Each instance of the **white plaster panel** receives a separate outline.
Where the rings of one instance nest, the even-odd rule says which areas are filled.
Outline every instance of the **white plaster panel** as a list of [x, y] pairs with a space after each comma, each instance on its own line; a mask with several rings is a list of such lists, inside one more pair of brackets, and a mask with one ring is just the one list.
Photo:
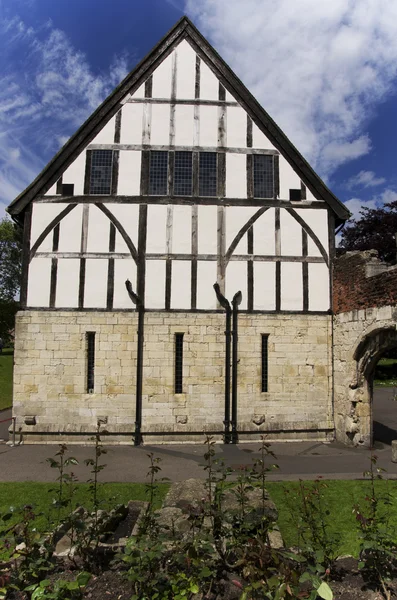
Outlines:
[[206, 100], [218, 100], [219, 96], [219, 81], [211, 70], [206, 63], [201, 60], [200, 67], [200, 98]]
[[105, 308], [107, 301], [107, 287], [108, 265], [108, 260], [104, 259], [88, 259], [86, 262], [84, 299], [84, 308]]
[[95, 205], [91, 204], [89, 207], [88, 230], [87, 243], [87, 252], [108, 252], [109, 248], [110, 221], [107, 216], [98, 209]]
[[173, 52], [167, 57], [166, 57], [153, 73], [152, 96], [155, 98], [171, 98], [171, 89], [172, 67], [172, 58], [174, 53]]
[[253, 125], [253, 148], [270, 149], [275, 149], [275, 148], [268, 138], [265, 135], [257, 126], [254, 122]]
[[51, 186], [47, 192], [44, 194], [47, 196], [52, 196], [57, 194], [56, 189], [57, 185], [55, 182], [55, 184]]
[[79, 278], [80, 266], [80, 259], [58, 259], [57, 281], [55, 307], [59, 308], [72, 308], [78, 306]]
[[60, 225], [60, 230], [58, 250], [61, 252], [80, 252], [81, 246], [82, 213], [83, 207], [81, 204], [75, 207], [68, 215], [61, 220]]
[[94, 138], [91, 143], [98, 144], [114, 144], [115, 126], [115, 115], [109, 121]]
[[217, 307], [216, 298], [213, 286], [217, 279], [217, 265], [216, 261], [198, 261], [197, 265], [197, 309], [216, 309]]
[[[310, 227], [316, 235], [324, 247], [328, 254], [328, 213], [326, 209], [322, 210], [318, 209], [297, 209], [296, 211], [300, 216]], [[316, 245], [309, 236], [309, 242], [308, 246], [309, 250], [309, 255], [322, 256]]]
[[247, 127], [247, 113], [240, 107], [229, 107], [227, 109], [227, 146], [244, 148], [246, 147]]
[[150, 139], [152, 144], [157, 145], [169, 145], [170, 127], [170, 104], [154, 104], [150, 106], [152, 111], [151, 124], [151, 135]]
[[142, 131], [143, 109], [143, 104], [133, 103], [128, 103], [123, 106], [122, 111], [120, 138], [121, 143], [132, 144], [142, 144]]
[[200, 105], [200, 145], [210, 147], [216, 147], [218, 142], [218, 106], [210, 106]]
[[289, 191], [291, 189], [300, 189], [301, 185], [301, 181], [299, 176], [295, 172], [290, 165], [283, 156], [280, 155], [279, 161], [280, 181], [280, 198], [288, 201], [290, 196]]
[[[228, 207], [226, 211], [226, 249], [228, 249], [235, 237], [241, 229], [258, 209], [250, 207]], [[247, 235], [245, 234], [235, 249], [234, 254], [247, 254], [248, 251], [247, 246]]]
[[33, 258], [29, 266], [27, 305], [30, 307], [48, 307], [49, 304], [51, 269], [51, 259], [43, 258]]
[[176, 105], [175, 110], [175, 145], [184, 146], [192, 146], [194, 143], [194, 107], [185, 105]]
[[177, 76], [176, 95], [177, 99], [191, 99], [195, 97], [195, 76], [196, 54], [190, 45], [186, 40], [184, 40], [177, 46]]
[[254, 223], [254, 253], [261, 255], [275, 255], [275, 208], [270, 208]]
[[160, 309], [165, 307], [165, 276], [166, 262], [159, 260], [146, 260], [146, 283], [145, 306], [150, 309]]
[[132, 95], [131, 93], [131, 97], [136, 98], [144, 98], [145, 94], [145, 86], [143, 83]]
[[149, 205], [148, 208], [147, 231], [147, 242], [146, 247], [147, 253], [166, 253], [166, 230], [167, 210], [167, 206], [163, 205]]
[[117, 195], [139, 195], [140, 193], [141, 159], [142, 153], [139, 151], [120, 151], [119, 156], [119, 173]]
[[308, 278], [309, 282], [309, 310], [314, 311], [325, 311], [330, 308], [329, 285], [329, 271], [326, 264], [308, 264], [309, 276]]
[[198, 206], [198, 254], [217, 254], [217, 206]]
[[171, 295], [171, 309], [190, 309], [191, 303], [191, 265], [190, 261], [180, 261], [174, 260], [172, 263], [172, 272]]
[[298, 263], [281, 263], [281, 310], [303, 310], [303, 287], [302, 264]]
[[241, 310], [246, 310], [247, 306], [247, 262], [243, 261], [230, 261], [226, 270], [226, 283], [225, 287], [226, 293], [226, 297], [231, 300], [236, 292], [240, 290], [242, 293], [242, 301], [239, 308]]
[[280, 213], [280, 223], [281, 245], [281, 255], [286, 256], [286, 255], [293, 256], [302, 256], [302, 228], [298, 222], [285, 210], [281, 208]]
[[[32, 246], [48, 224], [68, 206], [68, 204], [34, 203], [32, 213], [31, 236], [31, 246]], [[40, 246], [39, 251], [52, 251], [52, 232], [50, 232]]]
[[177, 205], [173, 207], [173, 220], [172, 243], [172, 252], [177, 253], [190, 254], [191, 250], [192, 214], [192, 208], [189, 206], [183, 206]]
[[275, 310], [275, 263], [269, 262], [254, 262], [254, 310]]
[[246, 158], [246, 155], [238, 154], [226, 153], [226, 197], [233, 198], [246, 198], [247, 196]]
[[[109, 210], [117, 219], [122, 225], [137, 249], [138, 235], [139, 205], [135, 204], [106, 204]], [[128, 248], [119, 232], [116, 229], [116, 235], [115, 252], [129, 252]]]
[[83, 195], [84, 189], [85, 170], [86, 162], [86, 151], [83, 151], [66, 170], [63, 174], [63, 184], [74, 184], [74, 195]]
[[114, 309], [125, 308], [134, 309], [134, 306], [127, 292], [125, 285], [125, 280], [130, 279], [134, 291], [136, 291], [136, 280], [137, 272], [136, 265], [133, 259], [115, 259], [114, 278], [114, 292], [113, 305]]
[[225, 99], [227, 102], [231, 102], [236, 101], [235, 97], [227, 90], [226, 91]]

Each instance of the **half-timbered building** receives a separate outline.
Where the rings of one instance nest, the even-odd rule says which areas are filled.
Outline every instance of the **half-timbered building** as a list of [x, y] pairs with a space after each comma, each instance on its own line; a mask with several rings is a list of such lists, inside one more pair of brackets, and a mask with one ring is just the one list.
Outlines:
[[[7, 211], [24, 227], [22, 310], [17, 314], [14, 383], [14, 415], [26, 441], [82, 441], [95, 430], [98, 419], [105, 423], [109, 442], [149, 441], [200, 440], [204, 430], [222, 437], [233, 431], [233, 440], [253, 438], [264, 432], [281, 439], [326, 439], [333, 436], [331, 275], [335, 227], [346, 219], [349, 213], [316, 174], [257, 101], [187, 18], [183, 18], [97, 109], [26, 190], [12, 202]], [[226, 302], [235, 296], [233, 320]]]

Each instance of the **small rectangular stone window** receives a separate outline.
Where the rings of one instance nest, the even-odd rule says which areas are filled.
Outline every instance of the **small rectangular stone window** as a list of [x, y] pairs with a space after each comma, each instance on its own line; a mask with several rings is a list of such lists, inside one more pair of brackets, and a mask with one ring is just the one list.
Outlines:
[[109, 195], [111, 192], [112, 172], [113, 164], [113, 150], [93, 150], [91, 155], [90, 180], [89, 193], [95, 195]]
[[261, 356], [261, 392], [268, 392], [268, 342], [269, 334], [262, 334], [262, 338], [261, 343], [262, 341]]
[[88, 393], [94, 393], [95, 362], [95, 332], [86, 332], [86, 344], [87, 364], [87, 368], [86, 391]]
[[184, 333], [175, 333], [175, 384], [174, 388], [175, 390], [175, 394], [179, 394], [183, 393], [183, 339]]

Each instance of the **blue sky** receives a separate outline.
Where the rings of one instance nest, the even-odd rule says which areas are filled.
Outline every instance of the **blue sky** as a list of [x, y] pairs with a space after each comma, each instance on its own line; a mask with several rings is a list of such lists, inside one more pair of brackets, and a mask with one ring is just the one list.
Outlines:
[[396, 140], [397, 128], [397, 39], [395, 27], [397, 20], [397, 3], [389, 0], [333, 0], [329, 3], [312, 0], [150, 0], [0, 0], [0, 217], [9, 202], [23, 190], [95, 108], [183, 14], [187, 14], [218, 51], [342, 201], [356, 214], [361, 205], [374, 206], [397, 199]]

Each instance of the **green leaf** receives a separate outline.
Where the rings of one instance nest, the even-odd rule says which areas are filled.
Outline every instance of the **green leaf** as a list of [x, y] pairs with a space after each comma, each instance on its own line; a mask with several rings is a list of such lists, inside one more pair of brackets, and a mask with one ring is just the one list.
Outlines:
[[192, 584], [190, 588], [190, 592], [196, 594], [199, 592], [199, 588], [197, 584]]
[[92, 576], [90, 573], [83, 571], [77, 577], [77, 581], [80, 587], [85, 587], [88, 583], [90, 580]]
[[317, 594], [322, 598], [325, 600], [333, 600], [333, 593], [330, 587], [329, 586], [326, 582], [322, 582], [320, 586], [317, 590]]

